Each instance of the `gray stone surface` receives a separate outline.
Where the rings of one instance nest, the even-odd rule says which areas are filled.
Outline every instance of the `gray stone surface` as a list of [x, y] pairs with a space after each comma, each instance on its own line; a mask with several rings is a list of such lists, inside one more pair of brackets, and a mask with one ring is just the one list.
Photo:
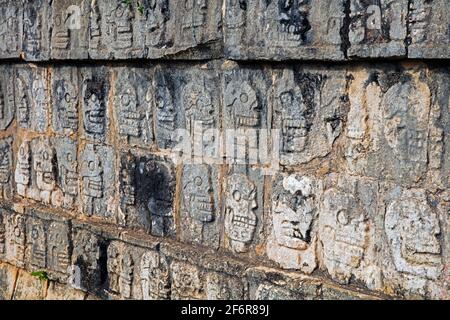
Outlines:
[[16, 0], [2, 0], [0, 4], [0, 59], [14, 58], [18, 58], [21, 51], [22, 30], [23, 26], [22, 20], [23, 16], [23, 7], [18, 5]]

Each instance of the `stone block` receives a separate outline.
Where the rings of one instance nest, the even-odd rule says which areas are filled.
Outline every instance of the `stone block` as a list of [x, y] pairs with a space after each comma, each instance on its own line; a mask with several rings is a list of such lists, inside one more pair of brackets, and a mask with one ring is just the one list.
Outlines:
[[0, 22], [0, 59], [19, 58], [22, 46], [22, 29], [23, 25], [22, 21], [23, 15], [23, 8], [21, 5], [21, 1], [11, 0], [2, 0], [0, 3]]
[[345, 52], [341, 49], [344, 45], [341, 35], [341, 31], [344, 27], [345, 13], [345, 1], [321, 1], [317, 0], [303, 1], [269, 1], [247, 0], [226, 0], [224, 12], [224, 29], [225, 57], [233, 59], [291, 60], [296, 59], [309, 60], [313, 59], [328, 60], [341, 60], [345, 58]]
[[23, 0], [23, 24], [22, 47], [22, 54], [24, 59], [28, 61], [35, 61], [48, 60], [50, 57], [50, 40], [51, 18], [52, 7], [51, 6], [51, 1], [47, 0]]

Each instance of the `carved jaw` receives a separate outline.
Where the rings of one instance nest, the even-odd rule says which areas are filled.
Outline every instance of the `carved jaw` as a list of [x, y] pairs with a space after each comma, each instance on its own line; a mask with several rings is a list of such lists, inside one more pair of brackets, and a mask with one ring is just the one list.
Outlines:
[[308, 137], [308, 129], [306, 119], [283, 119], [282, 123], [283, 141], [283, 150], [286, 152], [300, 152], [305, 149]]
[[201, 222], [210, 222], [214, 220], [214, 203], [211, 198], [208, 194], [192, 194], [190, 201], [190, 212], [191, 216]]
[[244, 210], [237, 210], [235, 211], [233, 207], [229, 206], [227, 208], [228, 232], [229, 239], [246, 244], [251, 243], [257, 225], [257, 221], [256, 217], [253, 212], [249, 211], [246, 215], [245, 212], [252, 209], [248, 208], [244, 208]]

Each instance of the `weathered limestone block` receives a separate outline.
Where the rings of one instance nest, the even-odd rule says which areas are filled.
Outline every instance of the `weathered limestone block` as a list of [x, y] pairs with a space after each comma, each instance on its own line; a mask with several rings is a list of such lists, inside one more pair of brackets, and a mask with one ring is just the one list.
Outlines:
[[18, 0], [2, 0], [0, 3], [0, 59], [14, 58], [18, 58], [20, 55], [22, 43], [22, 25], [23, 9]]
[[114, 203], [115, 187], [115, 151], [112, 147], [88, 143], [84, 145], [80, 158], [80, 183], [81, 181], [80, 207], [82, 213], [88, 216], [96, 216], [106, 220], [113, 221], [115, 209]]
[[93, 142], [107, 142], [110, 136], [110, 129], [109, 131], [111, 115], [108, 107], [109, 103], [109, 92], [110, 88], [109, 77], [109, 70], [104, 67], [96, 67], [92, 68], [83, 68], [81, 71], [82, 87], [81, 85], [82, 120], [83, 126], [82, 137]]
[[446, 129], [449, 120], [444, 110], [448, 110], [448, 90], [444, 89], [448, 73], [409, 66], [399, 66], [394, 70], [389, 66], [385, 66], [379, 69], [369, 70], [358, 68], [350, 70], [349, 75], [351, 82], [349, 88], [350, 110], [348, 116], [348, 124], [346, 130], [346, 144], [345, 157], [347, 164], [347, 170], [353, 174], [365, 175], [382, 180], [386, 179], [393, 180], [406, 185], [416, 183], [425, 179], [429, 174], [434, 184], [448, 187], [448, 179], [444, 178], [449, 169], [444, 156], [448, 152], [444, 147], [444, 142], [447, 137]]
[[72, 288], [67, 285], [63, 285], [53, 281], [49, 283], [46, 293], [45, 300], [84, 300], [86, 293]]
[[209, 63], [201, 65], [183, 70], [182, 75], [181, 105], [185, 116], [185, 127], [189, 133], [191, 149], [193, 156], [199, 158], [217, 157], [220, 152], [220, 118], [221, 102], [220, 81], [220, 77], [215, 70], [219, 66], [215, 63]]
[[279, 270], [263, 267], [263, 266], [250, 268], [246, 271], [246, 275], [249, 285], [249, 295], [251, 300], [307, 300], [319, 298], [319, 290], [321, 283], [314, 279], [307, 276], [296, 273], [279, 272]]
[[350, 21], [348, 35], [350, 46], [347, 53], [349, 57], [402, 57], [406, 55], [406, 47], [405, 42], [407, 35], [408, 1], [400, 0], [384, 0], [375, 3], [370, 1], [360, 0], [350, 0]]
[[52, 59], [88, 59], [88, 30], [90, 7], [90, 0], [59, 0], [52, 1], [50, 45]]
[[170, 298], [171, 285], [169, 265], [165, 256], [159, 252], [153, 251], [147, 251], [141, 256], [140, 267], [140, 282], [142, 290], [142, 300], [166, 300]]
[[204, 280], [204, 273], [196, 266], [188, 263], [176, 261], [172, 261], [170, 265], [171, 279], [171, 299], [176, 300], [201, 300], [206, 299], [205, 285]]
[[30, 210], [26, 219], [26, 239], [27, 243], [26, 250], [27, 270], [32, 271], [46, 271], [49, 279], [64, 282], [68, 280], [71, 255], [71, 236], [70, 221], [66, 218], [49, 214], [35, 210]]
[[79, 189], [80, 183], [78, 161], [78, 145], [77, 141], [70, 138], [62, 137], [56, 137], [53, 142], [56, 148], [57, 167], [58, 177], [57, 183], [59, 188], [54, 194], [52, 201], [54, 205], [68, 209], [73, 209], [76, 207], [79, 194]]
[[287, 67], [279, 71], [275, 71], [276, 76], [272, 90], [272, 96], [271, 100], [273, 120], [272, 128], [279, 130], [280, 163], [286, 165], [296, 165], [309, 162], [313, 159], [326, 156], [331, 152], [334, 142], [341, 134], [345, 117], [348, 109], [348, 98], [346, 94], [346, 79], [344, 69], [336, 68], [332, 71], [319, 67], [315, 68], [305, 67], [291, 68]]
[[316, 253], [317, 233], [317, 223], [319, 212], [320, 199], [322, 191], [321, 181], [311, 177], [298, 174], [284, 175], [280, 174], [274, 178], [274, 183], [271, 191], [272, 195], [271, 204], [271, 234], [268, 236], [266, 249], [268, 258], [278, 263], [281, 267], [289, 269], [298, 269], [306, 273], [311, 273], [316, 269], [317, 265]]
[[7, 263], [0, 262], [0, 300], [11, 300], [14, 292], [14, 285], [15, 285], [19, 269]]
[[121, 143], [128, 144], [134, 146], [152, 146], [154, 135], [153, 124], [153, 107], [152, 102], [154, 97], [152, 94], [150, 75], [147, 69], [133, 69], [125, 67], [123, 68], [114, 68], [115, 87], [114, 106], [117, 133]]
[[219, 196], [219, 184], [220, 178], [218, 166], [203, 164], [188, 164], [183, 167], [182, 187], [183, 199], [182, 199], [180, 219], [180, 237], [182, 241], [203, 245], [218, 249], [220, 242], [221, 218]]
[[377, 259], [374, 240], [376, 236], [373, 224], [377, 212], [378, 200], [378, 189], [377, 182], [369, 179], [331, 174], [324, 183], [324, 193], [319, 215], [319, 238], [318, 247], [320, 267], [326, 270], [332, 278], [340, 283], [347, 284], [352, 280], [359, 280], [372, 290], [381, 288], [381, 270], [377, 263]]
[[408, 58], [417, 58], [448, 59], [450, 56], [450, 32], [449, 27], [450, 23], [449, 4], [447, 0], [430, 1], [422, 0], [415, 0], [410, 1], [409, 16], [410, 43], [408, 47]]
[[341, 49], [343, 42], [341, 38], [341, 30], [344, 26], [345, 10], [344, 5], [346, 1], [320, 1], [316, 0], [304, 1], [299, 0], [289, 1], [281, 1], [271, 0], [267, 1], [253, 0], [225, 0], [224, 29], [225, 56], [234, 59], [265, 59], [270, 60], [305, 59], [344, 60], [344, 53]]
[[447, 226], [444, 222], [446, 213], [439, 204], [442, 200], [423, 189], [408, 189], [386, 185], [384, 204], [382, 208], [384, 215], [384, 233], [386, 241], [383, 247], [383, 274], [386, 286], [399, 293], [410, 297], [424, 296], [436, 299], [444, 299], [449, 297], [445, 283], [445, 261], [442, 240], [442, 235], [448, 235]]
[[6, 236], [5, 247], [5, 256], [7, 261], [16, 266], [20, 268], [25, 267], [26, 262], [25, 258], [26, 242], [26, 218], [24, 215], [15, 213], [7, 209], [2, 209], [3, 220], [5, 224], [5, 232]]
[[48, 71], [46, 68], [33, 65], [18, 65], [16, 67], [14, 99], [17, 117], [18, 126], [22, 128], [41, 133], [45, 132], [49, 124], [50, 106], [50, 88], [48, 80]]
[[206, 274], [206, 283], [205, 287], [206, 295], [206, 299], [211, 300], [244, 300], [248, 297], [247, 290], [247, 286], [246, 282], [238, 277], [230, 276], [222, 273], [214, 272], [210, 272]]
[[7, 200], [11, 200], [14, 192], [13, 187], [13, 174], [12, 176], [14, 160], [13, 151], [13, 137], [7, 137], [0, 139], [0, 199]]
[[268, 98], [266, 94], [270, 88], [271, 82], [271, 75], [269, 70], [259, 67], [254, 68], [240, 67], [236, 64], [224, 63], [222, 76], [223, 114], [224, 148], [225, 155], [227, 159], [227, 163], [234, 163], [243, 164], [245, 163], [256, 164], [258, 160], [257, 155], [258, 148], [267, 144], [268, 136], [260, 135], [258, 129], [268, 129]]
[[2, 65], [0, 68], [0, 129], [1, 131], [8, 129], [12, 123], [15, 114], [14, 105], [14, 88], [12, 82], [14, 72], [12, 67], [7, 65]]
[[28, 273], [27, 271], [23, 270], [19, 270], [18, 273], [13, 295], [12, 300], [43, 300], [45, 292], [46, 281], [42, 281]]
[[53, 129], [56, 133], [64, 135], [77, 133], [78, 131], [80, 100], [81, 95], [79, 86], [78, 69], [71, 67], [59, 67], [51, 70], [51, 84], [52, 120], [52, 125]]
[[[89, 56], [94, 59], [112, 59], [145, 58], [154, 59], [169, 56], [195, 58], [210, 58], [216, 49], [213, 45], [220, 42], [221, 1], [189, 0], [184, 0], [180, 6], [178, 2], [170, 0], [144, 1], [136, 3], [132, 2], [115, 2], [99, 0], [90, 2], [89, 47]], [[197, 50], [197, 46], [204, 46], [204, 48]]]
[[51, 18], [51, 13], [52, 9], [50, 0], [23, 0], [23, 27], [22, 54], [24, 59], [28, 61], [33, 61], [48, 60], [50, 57], [50, 40]]
[[152, 72], [153, 79], [150, 87], [149, 98], [150, 98], [152, 110], [155, 110], [155, 130], [157, 146], [161, 149], [170, 149], [176, 146], [180, 138], [177, 129], [185, 128], [184, 119], [181, 103], [179, 103], [178, 95], [176, 91], [180, 89], [181, 85], [180, 78], [177, 72], [169, 69], [165, 69], [158, 66]]
[[151, 234], [157, 236], [174, 236], [176, 231], [174, 216], [174, 203], [176, 179], [174, 166], [168, 157], [161, 157], [153, 155], [125, 153], [121, 153], [121, 164], [119, 182], [120, 202], [117, 211], [116, 222], [120, 225], [125, 227], [142, 229]]
[[100, 235], [90, 230], [82, 225], [74, 224], [72, 230], [73, 251], [69, 271], [70, 275], [68, 281], [71, 286], [76, 289], [96, 293], [101, 292], [102, 287], [107, 276], [106, 264], [107, 258], [107, 248], [105, 239]]
[[263, 186], [264, 176], [261, 175], [261, 170], [250, 168], [246, 166], [236, 166], [230, 168], [224, 180], [225, 200], [224, 224], [225, 232], [225, 246], [230, 250], [236, 253], [241, 253], [253, 251], [258, 244], [264, 239], [262, 233], [264, 221], [263, 212]]

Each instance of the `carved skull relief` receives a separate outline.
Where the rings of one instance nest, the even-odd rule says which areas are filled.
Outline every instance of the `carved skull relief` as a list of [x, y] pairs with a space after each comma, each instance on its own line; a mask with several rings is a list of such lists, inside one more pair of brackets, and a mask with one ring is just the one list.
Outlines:
[[246, 21], [246, 12], [248, 4], [248, 0], [227, 0], [226, 15], [226, 25], [228, 29], [237, 29], [241, 28], [245, 25]]
[[212, 185], [210, 169], [207, 165], [193, 165], [185, 178], [184, 191], [184, 196], [185, 206], [188, 211], [191, 218], [201, 223], [207, 223], [212, 221], [216, 218], [214, 213], [215, 208]]
[[169, 267], [166, 260], [161, 257], [159, 253], [150, 251], [143, 254], [141, 261], [141, 279], [142, 295], [144, 300], [155, 300], [168, 299], [170, 296], [170, 282]]
[[113, 38], [114, 42], [114, 47], [117, 49], [126, 49], [132, 47], [133, 41], [133, 29], [132, 22], [134, 17], [134, 13], [132, 9], [132, 6], [124, 2], [120, 2], [113, 9], [110, 13], [108, 17], [108, 22], [110, 26], [109, 34], [111, 34]]
[[323, 248], [324, 263], [326, 268], [333, 278], [341, 282], [348, 283], [353, 271], [359, 267], [364, 255], [365, 249], [367, 245], [367, 231], [368, 227], [364, 211], [358, 203], [355, 197], [351, 194], [333, 188], [326, 191], [324, 195], [324, 206], [319, 216], [320, 224], [320, 238]]
[[390, 203], [386, 211], [385, 224], [385, 231], [388, 238], [395, 267], [398, 271], [420, 277], [435, 280], [439, 277], [441, 270], [441, 245], [438, 237], [441, 233], [440, 223], [437, 215], [433, 208], [429, 205], [425, 194], [420, 191], [408, 190], [403, 192], [402, 196]]
[[301, 250], [306, 249], [310, 241], [310, 228], [317, 209], [314, 202], [314, 186], [312, 180], [306, 177], [298, 177], [291, 175], [283, 179], [281, 183], [284, 192], [276, 195], [272, 204], [273, 212], [273, 226], [276, 239], [279, 245], [294, 249]]
[[57, 92], [59, 103], [56, 109], [57, 114], [57, 118], [60, 122], [60, 126], [65, 129], [77, 130], [78, 126], [78, 89], [71, 83], [67, 81], [63, 81], [57, 88]]
[[29, 141], [23, 141], [18, 150], [17, 163], [15, 171], [15, 181], [17, 185], [17, 193], [21, 196], [25, 196], [28, 188], [31, 181], [31, 150]]
[[51, 146], [49, 141], [45, 139], [38, 141], [36, 152], [35, 150], [33, 161], [33, 168], [36, 173], [36, 183], [38, 188], [42, 191], [51, 191], [55, 188], [56, 184], [56, 163], [57, 165], [55, 149]]
[[[12, 152], [10, 143], [6, 140], [0, 140], [0, 190], [6, 185], [10, 182], [11, 177], [12, 157]], [[1, 196], [2, 195], [0, 191], [0, 198]]]
[[28, 87], [24, 78], [18, 75], [17, 80], [16, 94], [17, 96], [17, 120], [21, 127], [27, 127], [29, 122], [30, 114], [29, 116], [30, 109]]
[[237, 252], [245, 252], [248, 250], [248, 246], [253, 240], [257, 224], [257, 217], [254, 210], [258, 207], [256, 197], [256, 187], [244, 174], [234, 174], [229, 177], [227, 182], [226, 201], [225, 231], [230, 240], [232, 249]]
[[239, 82], [233, 81], [226, 86], [225, 95], [225, 105], [230, 109], [234, 122], [235, 128], [250, 128], [259, 127], [261, 120], [261, 113], [255, 90], [250, 85], [247, 81]]
[[311, 28], [308, 18], [309, 10], [309, 0], [277, 0], [276, 4], [278, 17], [277, 15], [276, 19], [278, 23], [276, 36], [274, 40], [276, 45], [280, 45], [290, 47], [297, 46], [305, 42], [307, 37], [307, 33]]
[[163, 36], [166, 31], [166, 24], [170, 17], [169, 0], [149, 0], [148, 5], [146, 12], [146, 32], [147, 30], [146, 39], [146, 43], [151, 46], [156, 46], [160, 44]]
[[204, 25], [206, 21], [207, 11], [207, 0], [181, 0], [182, 4], [180, 4], [184, 6], [184, 12], [185, 12], [183, 17], [182, 28], [185, 29], [198, 28]]
[[390, 88], [383, 97], [382, 104], [384, 116], [384, 134], [388, 144], [397, 159], [404, 163], [408, 163], [414, 166], [426, 161], [428, 120], [428, 112], [430, 105], [430, 92], [428, 88], [425, 84], [421, 85], [416, 84], [411, 81], [403, 83], [397, 83]]
[[84, 91], [84, 114], [83, 121], [85, 130], [89, 134], [98, 135], [102, 135], [105, 133], [106, 123], [106, 109], [103, 92], [102, 84], [97, 84], [89, 82], [85, 84]]
[[120, 135], [124, 136], [141, 137], [142, 126], [141, 122], [142, 118], [137, 108], [137, 96], [136, 89], [129, 84], [125, 84], [120, 90], [116, 98], [116, 107], [119, 112], [119, 131]]

